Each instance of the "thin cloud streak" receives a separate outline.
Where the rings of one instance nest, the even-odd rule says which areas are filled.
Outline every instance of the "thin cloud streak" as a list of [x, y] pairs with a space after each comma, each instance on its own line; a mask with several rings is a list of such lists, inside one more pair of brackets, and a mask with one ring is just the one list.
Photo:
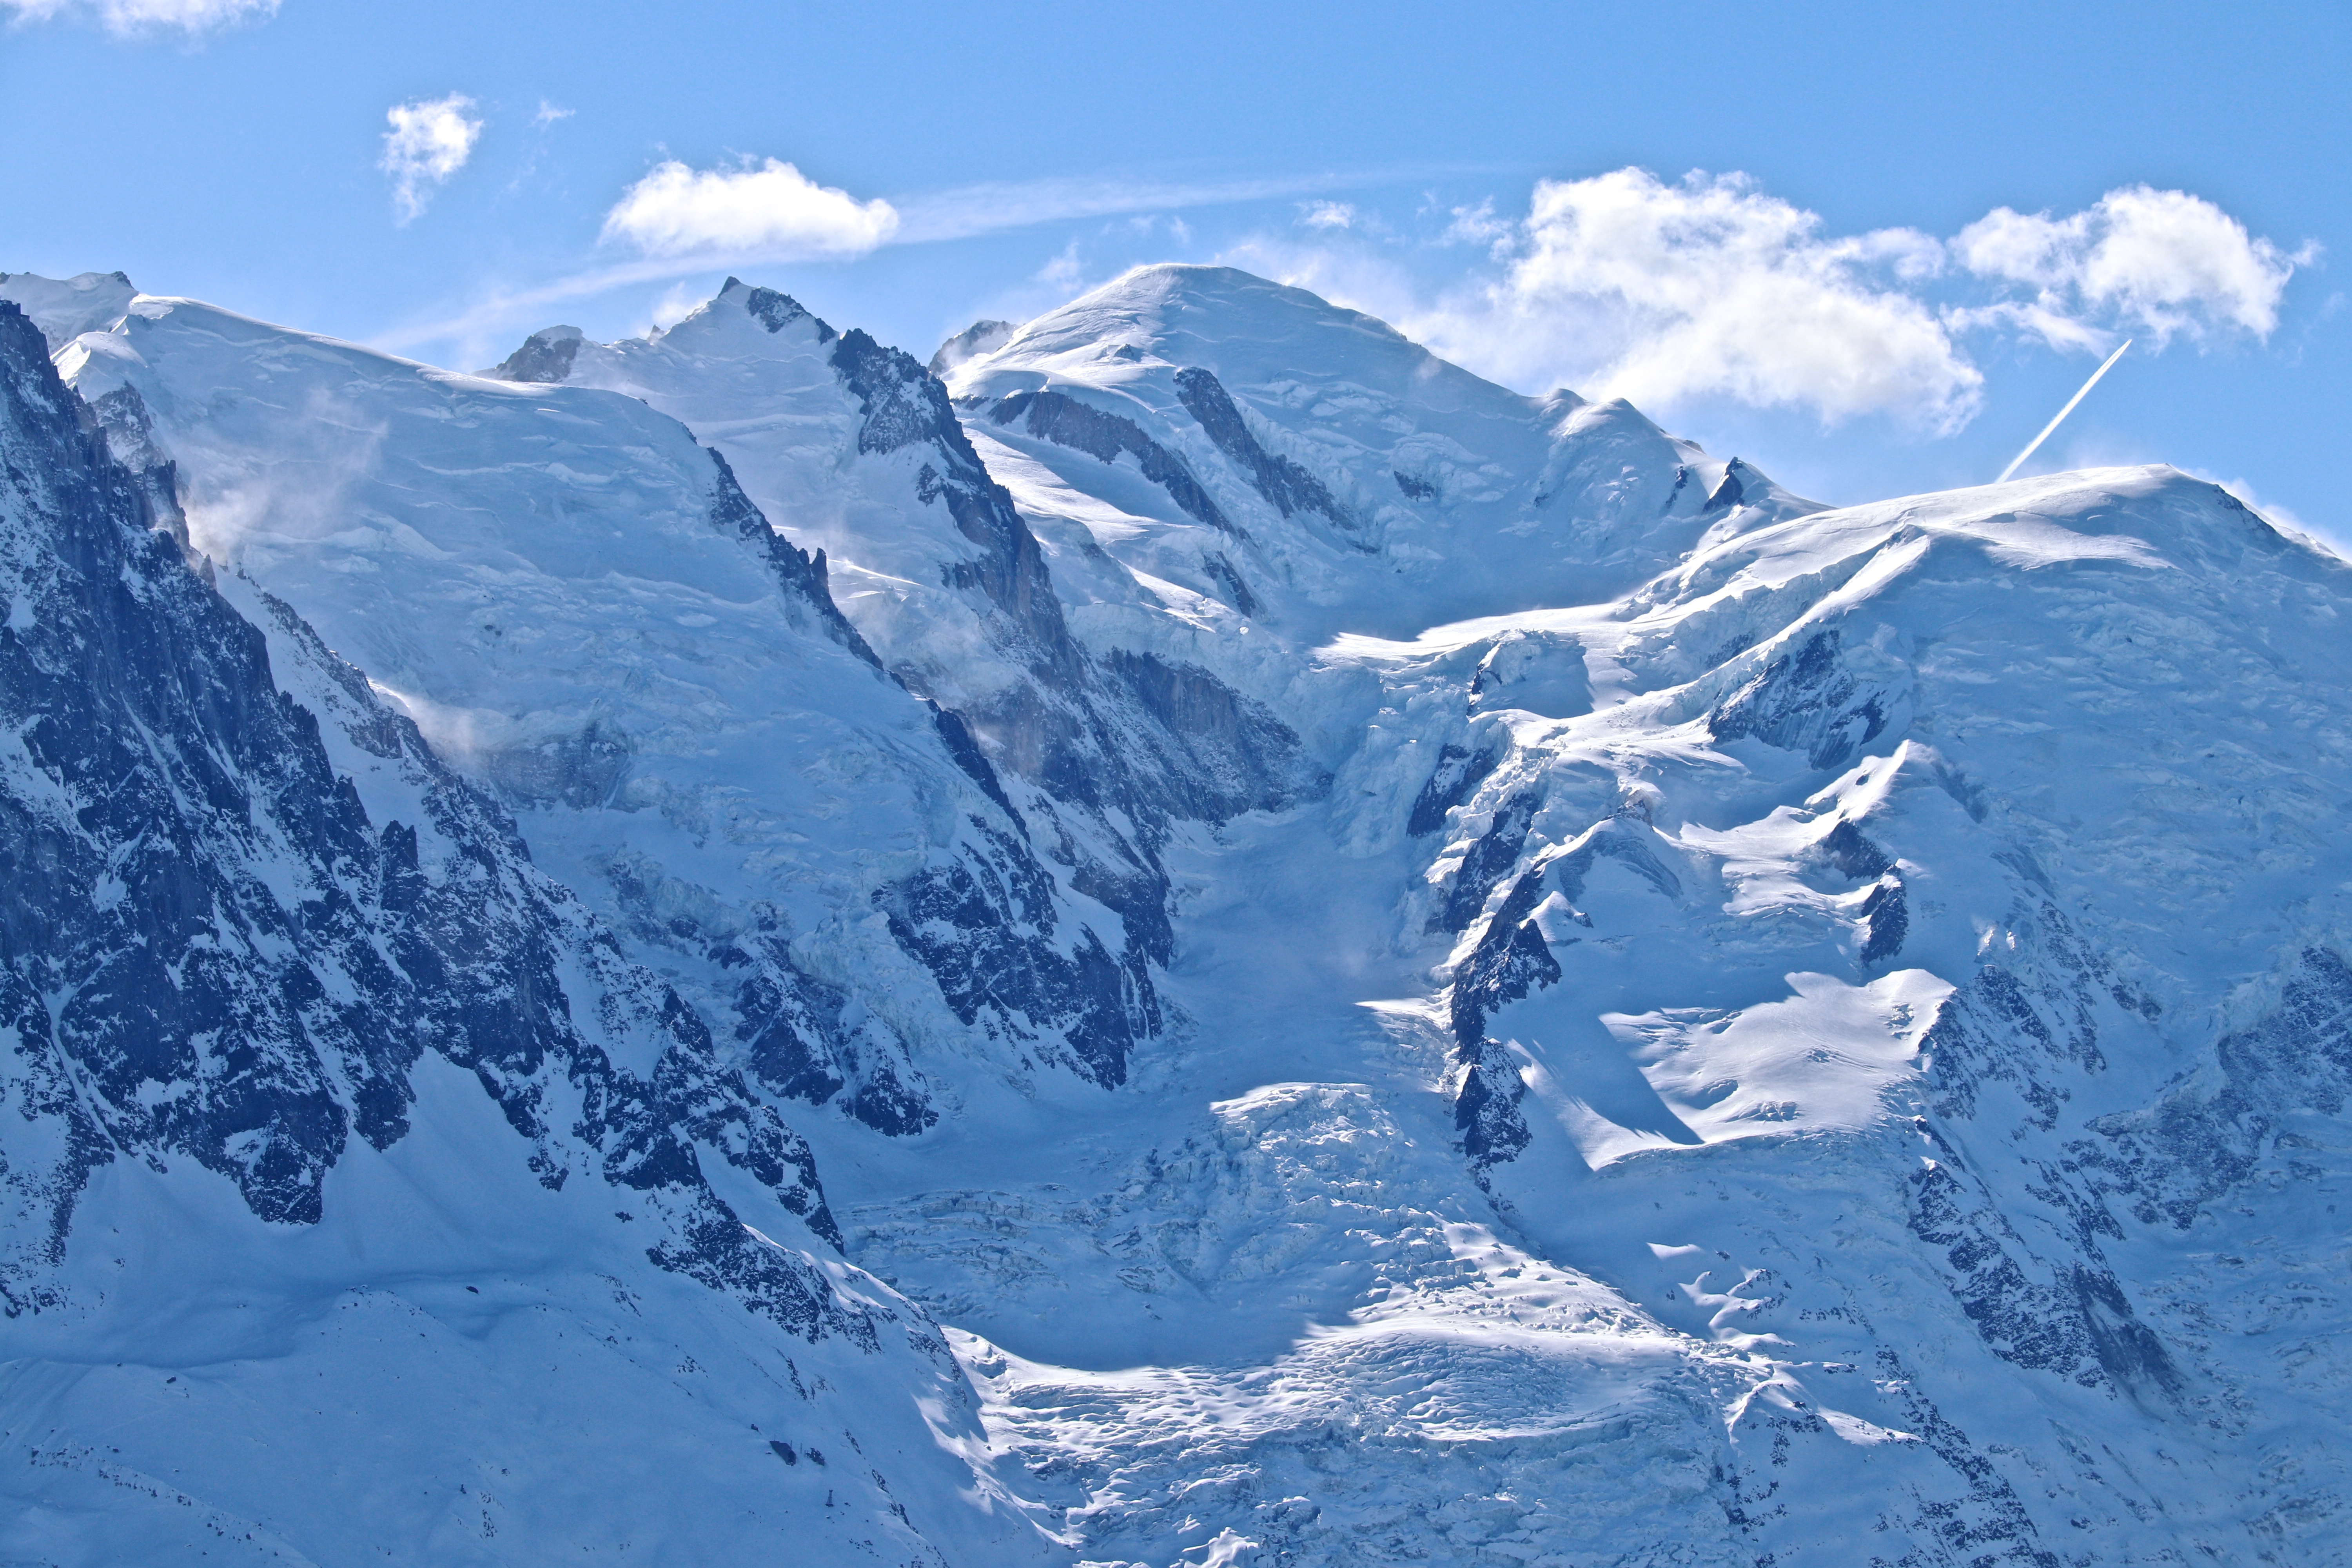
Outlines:
[[1318, 192], [1425, 177], [1441, 171], [1415, 168], [1223, 181], [1163, 182], [1085, 178], [981, 184], [898, 203], [903, 224], [895, 242], [904, 244], [960, 239], [1049, 223], [1151, 211], [1186, 210], [1251, 201], [1286, 198]]

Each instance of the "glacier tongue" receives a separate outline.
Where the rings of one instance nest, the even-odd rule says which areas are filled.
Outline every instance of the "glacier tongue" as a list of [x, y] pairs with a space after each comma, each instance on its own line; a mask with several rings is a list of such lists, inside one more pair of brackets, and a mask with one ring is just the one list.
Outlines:
[[[2106, 469], [1829, 511], [1612, 405], [1490, 387], [1353, 311], [1226, 269], [1149, 268], [1018, 328], [983, 322], [921, 366], [740, 281], [667, 333], [611, 345], [551, 327], [484, 378], [452, 376], [180, 301], [130, 300], [121, 323], [55, 344], [144, 516], [199, 549], [372, 833], [439, 798], [477, 804], [416, 865], [447, 879], [475, 838], [566, 959], [558, 974], [614, 1081], [642, 1082], [698, 1175], [635, 1188], [565, 1134], [492, 1115], [514, 1092], [444, 1048], [404, 1071], [411, 1130], [328, 1146], [318, 1218], [268, 1226], [216, 1175], [100, 1163], [57, 1262], [21, 1277], [102, 1309], [38, 1318], [1, 1410], [38, 1463], [16, 1548], [85, 1561], [168, 1540], [100, 1488], [163, 1489], [193, 1426], [161, 1427], [134, 1477], [95, 1434], [156, 1400], [415, 1384], [466, 1419], [427, 1442], [366, 1527], [441, 1555], [520, 1561], [593, 1541], [707, 1556], [785, 1531], [812, 1557], [1095, 1563], [2021, 1563], [2334, 1560], [2346, 1538], [2342, 1260], [2352, 994], [2345, 942], [2346, 565], [2168, 468]], [[710, 1203], [761, 1229], [839, 1326], [782, 1324], [742, 1268], [651, 1243]], [[223, 1452], [189, 1506], [326, 1562], [356, 1538]], [[587, 1477], [648, 1429], [692, 1485], [663, 1500], [501, 1467], [550, 1415]], [[148, 1385], [97, 1372], [154, 1305], [132, 1279], [214, 1280]], [[351, 1452], [350, 1392], [299, 1419], [320, 1454]], [[521, 850], [442, 760], [510, 806]], [[580, 1163], [561, 1190], [532, 1179], [532, 1155]], [[206, 1262], [178, 1235], [244, 1238]]]

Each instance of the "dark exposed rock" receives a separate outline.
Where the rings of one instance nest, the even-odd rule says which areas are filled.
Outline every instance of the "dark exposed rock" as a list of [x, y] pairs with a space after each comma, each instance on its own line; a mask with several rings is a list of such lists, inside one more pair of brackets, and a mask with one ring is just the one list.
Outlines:
[[957, 419], [942, 385], [902, 351], [884, 348], [861, 331], [853, 330], [836, 345], [830, 361], [859, 404], [863, 419], [858, 440], [861, 452], [885, 453], [928, 442], [931, 458], [917, 476], [919, 499], [945, 504], [961, 534], [982, 551], [978, 560], [949, 563], [944, 574], [949, 586], [976, 590], [1001, 618], [999, 629], [1003, 644], [1050, 686], [1063, 687], [1076, 680], [1083, 661], [1067, 630], [1041, 550], [1005, 491], [986, 471]]
[[2184, 1384], [2163, 1342], [2139, 1320], [2095, 1246], [2053, 1266], [2036, 1258], [1992, 1197], [1945, 1149], [1911, 1178], [1911, 1228], [1923, 1241], [1944, 1249], [1955, 1297], [1989, 1347], [2017, 1365], [2058, 1374], [2082, 1385], [2178, 1396]]
[[505, 360], [488, 374], [499, 379], [529, 384], [560, 384], [569, 376], [584, 337], [581, 328], [561, 324], [533, 333]]
[[1671, 510], [1689, 485], [1690, 470], [1686, 464], [1677, 464], [1675, 470], [1675, 478], [1666, 500], [1661, 509], [1662, 515]]
[[[1535, 915], [1549, 884], [1573, 904], [1598, 858], [1613, 858], [1630, 867], [1669, 899], [1681, 897], [1681, 881], [1651, 848], [1643, 831], [1619, 817], [1599, 825], [1564, 849], [1545, 852], [1519, 877], [1486, 927], [1471, 954], [1454, 971], [1449, 995], [1449, 1018], [1456, 1061], [1467, 1065], [1456, 1099], [1456, 1124], [1474, 1165], [1487, 1165], [1514, 1157], [1531, 1136], [1517, 1108], [1525, 1089], [1505, 1047], [1486, 1034], [1487, 1023], [1501, 1008], [1559, 982], [1564, 973]], [[1517, 862], [1538, 797], [1524, 790], [1505, 804], [1489, 833], [1473, 851], [1473, 859], [1490, 843], [1496, 859], [1510, 849], [1503, 869]], [[1475, 921], [1486, 893], [1464, 919]]]
[[2223, 1035], [2213, 1047], [2220, 1083], [2174, 1089], [2144, 1110], [2102, 1118], [2091, 1125], [2105, 1148], [2086, 1141], [2073, 1151], [2091, 1163], [2102, 1186], [2126, 1200], [2138, 1220], [2187, 1231], [2215, 1203], [2253, 1176], [2290, 1113], [2305, 1109], [2337, 1116], [2352, 1100], [2352, 966], [2329, 947], [2303, 948], [2282, 978], [2276, 1005], [2260, 1019]]
[[1454, 1125], [1465, 1154], [1475, 1172], [1513, 1158], [1526, 1147], [1532, 1136], [1519, 1107], [1527, 1090], [1506, 1050], [1496, 1042], [1486, 1039], [1456, 1055], [1468, 1062], [1454, 1100]]
[[716, 448], [708, 448], [718, 473], [711, 501], [712, 525], [753, 545], [761, 552], [788, 598], [829, 637], [879, 670], [881, 662], [863, 637], [841, 613], [830, 594], [826, 557], [822, 548], [813, 552], [802, 552], [774, 528], [743, 491], [726, 458]]
[[975, 819], [972, 826], [987, 850], [925, 871], [875, 895], [898, 942], [929, 967], [959, 1018], [1050, 1051], [1049, 1030], [1060, 1035], [1074, 1069], [1106, 1089], [1124, 1082], [1136, 1039], [1156, 1026], [1156, 1007], [1138, 953], [1122, 964], [1089, 928], [1066, 956], [1053, 944], [1057, 921], [1053, 885], [1019, 841]]
[[1408, 821], [1408, 833], [1415, 837], [1428, 835], [1443, 826], [1450, 812], [1464, 802], [1501, 761], [1501, 748], [1490, 745], [1475, 750], [1448, 743], [1442, 745], [1437, 766], [1416, 798]]
[[1912, 1527], [1944, 1553], [1933, 1560], [1910, 1552], [1902, 1562], [1923, 1563], [1932, 1561], [1985, 1568], [2013, 1563], [2018, 1568], [2060, 1568], [2070, 1561], [2042, 1546], [2033, 1518], [2008, 1479], [1960, 1426], [1945, 1415], [1922, 1389], [1922, 1380], [1895, 1350], [1881, 1347], [1874, 1355], [1882, 1386], [1891, 1390], [1901, 1409], [1903, 1426], [1938, 1456], [1967, 1485], [1966, 1494], [1955, 1500], [1917, 1498], [1918, 1510]]
[[1245, 617], [1256, 617], [1260, 612], [1258, 602], [1230, 559], [1223, 552], [1213, 552], [1202, 555], [1202, 570], [1223, 594], [1228, 604]]
[[1459, 1049], [1472, 1052], [1484, 1036], [1486, 1020], [1505, 1005], [1559, 982], [1563, 973], [1536, 921], [1529, 917], [1543, 896], [1546, 868], [1538, 868], [1523, 874], [1491, 922], [1471, 957], [1455, 973], [1450, 998], [1450, 1023]]
[[1543, 793], [1538, 786], [1517, 790], [1497, 808], [1488, 830], [1475, 842], [1457, 872], [1445, 903], [1432, 923], [1433, 929], [1458, 933], [1466, 930], [1479, 915], [1493, 888], [1517, 862], [1535, 814], [1542, 804]]
[[1825, 859], [1844, 876], [1858, 880], [1877, 878], [1892, 868], [1893, 862], [1879, 847], [1864, 837], [1851, 820], [1841, 818], [1821, 841], [1818, 848]]
[[[837, 333], [826, 322], [815, 318], [794, 300], [776, 290], [761, 287], [752, 287], [748, 289], [745, 303], [746, 311], [773, 334], [797, 321], [807, 320], [813, 323], [818, 343], [831, 342]], [[739, 286], [740, 280], [730, 276], [722, 287], [721, 293]]]
[[1450, 996], [1450, 1023], [1455, 1039], [1454, 1060], [1465, 1068], [1454, 1102], [1454, 1125], [1474, 1171], [1515, 1158], [1533, 1138], [1519, 1107], [1527, 1090], [1507, 1047], [1485, 1034], [1486, 1020], [1502, 1006], [1559, 982], [1563, 973], [1531, 913], [1543, 896], [1544, 868], [1525, 872], [1490, 923], [1472, 956], [1455, 973]]
[[[967, 591], [984, 607], [990, 637], [1026, 668], [1030, 679], [936, 721], [951, 754], [1012, 819], [1014, 834], [986, 828], [953, 866], [933, 866], [878, 896], [898, 943], [931, 971], [958, 1017], [1067, 1061], [1106, 1087], [1123, 1081], [1134, 1046], [1160, 1026], [1151, 967], [1171, 956], [1170, 882], [1158, 856], [1172, 819], [1221, 821], [1244, 811], [1281, 808], [1328, 788], [1328, 777], [1304, 757], [1296, 732], [1205, 670], [1139, 651], [1091, 656], [1072, 637], [1038, 544], [1004, 490], [982, 466], [939, 381], [909, 357], [854, 331], [842, 336], [830, 360], [861, 409], [860, 451], [922, 450], [917, 498], [944, 507], [979, 555], [944, 565], [944, 585]], [[1137, 426], [1054, 393], [999, 404], [1000, 423], [1028, 414], [1033, 430], [1108, 459], [1136, 452], [1149, 475], [1215, 514], [1178, 458], [1145, 440]], [[1068, 888], [1120, 915], [1126, 942], [1117, 953], [1091, 929], [1069, 955], [1053, 948], [1052, 877], [1036, 855], [1066, 868]], [[1017, 810], [1001, 780], [1009, 772], [1042, 791]], [[900, 677], [920, 693], [923, 673], [910, 668]]]
[[2097, 1071], [2104, 1068], [2098, 1009], [2110, 976], [2105, 961], [2080, 942], [2055, 907], [2045, 904], [2037, 911], [2043, 942], [2051, 948], [2042, 973], [1986, 963], [1945, 1002], [1921, 1045], [1937, 1061], [1932, 1106], [1940, 1117], [1973, 1117], [1980, 1091], [1993, 1084], [2006, 1084], [2032, 1108], [2035, 1124], [2045, 1131], [2055, 1126], [2065, 1096], [2052, 1076], [2060, 1070]]
[[1840, 660], [1840, 633], [1831, 628], [1814, 632], [1796, 651], [1778, 655], [1709, 715], [1710, 731], [1717, 741], [1752, 737], [1780, 749], [1805, 752], [1812, 767], [1826, 771], [1846, 766], [1858, 750], [1885, 731], [1890, 721], [1890, 694], [1863, 686]]
[[1016, 825], [1026, 826], [1003, 790], [1002, 782], [961, 715], [925, 698], [926, 705], [932, 714], [934, 725], [956, 763]]
[[1853, 879], [1877, 879], [1859, 910], [1866, 934], [1860, 960], [1867, 965], [1898, 955], [1908, 930], [1908, 908], [1903, 879], [1895, 873], [1894, 861], [1848, 820], [1840, 819], [1816, 847], [1822, 858], [1842, 875]]
[[1186, 514], [1209, 526], [1238, 538], [1244, 536], [1204, 491], [1184, 461], [1150, 438], [1133, 420], [1100, 410], [1061, 392], [1051, 389], [1011, 394], [991, 407], [990, 417], [997, 425], [1010, 425], [1019, 418], [1029, 434], [1095, 457], [1110, 465], [1123, 454], [1134, 457], [1145, 479], [1161, 487]]
[[1355, 518], [1338, 503], [1322, 481], [1288, 457], [1267, 452], [1248, 428], [1236, 405], [1212, 372], [1193, 366], [1179, 371], [1175, 378], [1181, 401], [1223, 453], [1249, 477], [1254, 486], [1286, 519], [1301, 510], [1317, 511], [1337, 525], [1354, 528]]
[[[1105, 658], [1107, 668], [1155, 723], [1160, 735], [1142, 738], [1171, 751], [1160, 773], [1176, 813], [1202, 820], [1221, 821], [1247, 811], [1280, 809], [1322, 793], [1329, 779], [1300, 754], [1298, 736], [1262, 704], [1243, 696], [1198, 666], [1171, 663], [1151, 653], [1113, 649]], [[1181, 737], [1182, 752], [1176, 754], [1169, 741]]]
[[[1740, 475], [1744, 466], [1739, 458], [1734, 458], [1727, 463], [1724, 478], [1704, 504], [1701, 515], [1730, 510], [1741, 504], [1744, 499], [1744, 489]], [[1680, 477], [1676, 488], [1680, 489]]]
[[1861, 911], [1866, 934], [1860, 958], [1864, 964], [1876, 963], [1898, 955], [1908, 931], [1908, 909], [1903, 881], [1892, 875], [1874, 887], [1863, 904]]
[[106, 394], [89, 405], [103, 434], [109, 454], [138, 478], [148, 508], [151, 525], [170, 534], [179, 545], [191, 568], [207, 582], [213, 581], [210, 560], [192, 551], [185, 515], [179, 503], [176, 465], [165, 455], [156, 439], [152, 416], [138, 388], [127, 384]]

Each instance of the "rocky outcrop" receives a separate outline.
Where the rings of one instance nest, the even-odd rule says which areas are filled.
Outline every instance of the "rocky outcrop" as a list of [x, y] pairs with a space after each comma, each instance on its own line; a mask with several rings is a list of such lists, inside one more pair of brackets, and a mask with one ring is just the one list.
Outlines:
[[[1302, 510], [1311, 510], [1343, 527], [1355, 527], [1355, 519], [1333, 498], [1327, 485], [1293, 459], [1266, 450], [1247, 426], [1235, 404], [1212, 371], [1192, 366], [1178, 372], [1174, 380], [1182, 404], [1217, 446], [1252, 481], [1257, 491], [1286, 519]], [[1400, 484], [1410, 497], [1413, 493], [1400, 475]]]
[[1093, 457], [1108, 466], [1123, 456], [1133, 457], [1144, 479], [1160, 487], [1186, 515], [1222, 532], [1242, 539], [1242, 533], [1208, 495], [1183, 459], [1151, 438], [1132, 419], [1100, 409], [1060, 391], [1050, 389], [1011, 394], [988, 407], [988, 418], [998, 426], [1018, 423], [1032, 435]]
[[1779, 748], [1805, 753], [1812, 768], [1828, 771], [1841, 768], [1864, 747], [1885, 733], [1895, 715], [1894, 695], [1859, 680], [1841, 660], [1841, 632], [1831, 627], [1811, 631], [1792, 651], [1779, 652], [1708, 716], [1710, 731], [1718, 742], [1751, 737]]

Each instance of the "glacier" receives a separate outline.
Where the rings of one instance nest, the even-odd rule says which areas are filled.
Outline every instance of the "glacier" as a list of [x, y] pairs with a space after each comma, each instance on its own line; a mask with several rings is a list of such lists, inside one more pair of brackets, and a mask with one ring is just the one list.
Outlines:
[[0, 502], [9, 609], [0, 633], [6, 1227], [0, 1237], [0, 1557], [19, 1562], [539, 1562], [561, 1555], [1084, 1564], [2245, 1563], [2347, 1562], [2344, 1185], [2352, 1060], [2344, 560], [2168, 468], [2099, 469], [1832, 510], [1665, 433], [1630, 405], [1494, 387], [1361, 314], [1230, 268], [1147, 267], [1028, 323], [979, 322], [924, 363], [738, 279], [670, 329], [610, 344], [554, 326], [468, 375], [135, 289], [121, 276], [0, 277]]

